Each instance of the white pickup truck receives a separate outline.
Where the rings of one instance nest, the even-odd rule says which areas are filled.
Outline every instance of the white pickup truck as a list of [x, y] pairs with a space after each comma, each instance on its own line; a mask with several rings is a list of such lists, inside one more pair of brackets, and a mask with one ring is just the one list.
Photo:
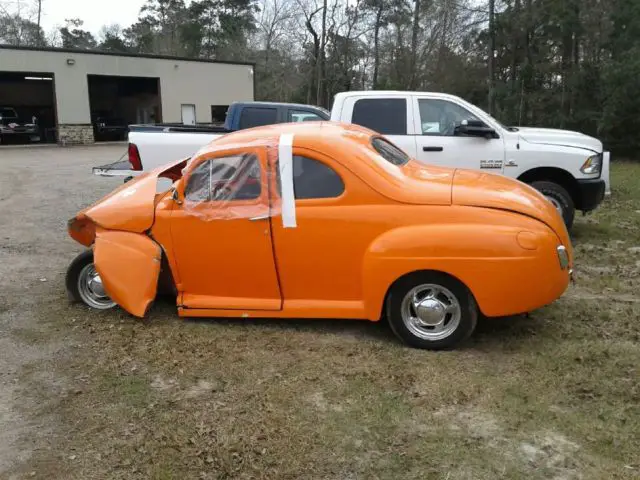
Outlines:
[[[478, 169], [515, 178], [531, 185], [543, 193], [561, 213], [568, 227], [572, 225], [576, 210], [587, 212], [596, 208], [610, 191], [609, 178], [610, 155], [599, 140], [577, 132], [553, 129], [509, 127], [503, 125], [481, 109], [455, 96], [439, 93], [388, 91], [353, 91], [336, 94], [329, 118], [333, 121], [359, 124], [381, 133], [420, 162], [461, 168]], [[189, 157], [212, 139], [200, 135], [178, 138], [180, 133], [154, 133], [164, 136], [163, 141], [153, 140], [150, 134], [142, 130], [131, 132], [129, 154], [136, 156], [130, 163], [140, 170], [147, 170], [180, 157]]]

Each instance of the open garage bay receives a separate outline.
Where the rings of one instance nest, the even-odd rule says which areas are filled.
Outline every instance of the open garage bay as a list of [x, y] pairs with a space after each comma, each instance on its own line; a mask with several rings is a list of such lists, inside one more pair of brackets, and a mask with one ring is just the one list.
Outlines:
[[514, 479], [572, 479], [637, 478], [640, 473], [640, 369], [640, 165], [613, 164], [614, 195], [594, 215], [578, 219], [575, 231], [577, 282], [558, 302], [527, 317], [482, 321], [476, 334], [461, 350], [436, 353], [409, 349], [399, 343], [384, 324], [330, 321], [215, 320], [203, 322], [178, 320], [172, 301], [158, 301], [144, 322], [121, 311], [96, 312], [68, 303], [64, 287], [65, 268], [81, 248], [66, 235], [66, 222], [78, 211], [122, 183], [120, 179], [92, 177], [91, 167], [119, 159], [123, 145], [70, 148], [0, 149], [0, 426], [0, 478], [78, 479], [263, 478]]
[[[53, 74], [38, 72], [0, 72], [0, 135], [0, 144], [15, 143], [55, 143], [57, 122], [55, 107], [55, 80]], [[27, 133], [25, 125], [32, 124], [36, 126], [36, 132], [31, 134]], [[8, 125], [15, 125], [11, 128], [7, 128]]]
[[127, 125], [139, 123], [161, 123], [161, 116], [159, 78], [132, 77], [97, 75], [88, 75], [89, 101], [95, 141], [109, 141], [126, 140]]

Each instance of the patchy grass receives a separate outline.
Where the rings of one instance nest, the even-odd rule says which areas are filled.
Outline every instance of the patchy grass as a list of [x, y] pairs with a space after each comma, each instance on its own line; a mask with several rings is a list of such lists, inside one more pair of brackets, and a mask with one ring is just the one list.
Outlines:
[[[640, 165], [615, 163], [612, 174], [614, 194], [599, 211], [576, 221], [577, 282], [562, 299], [527, 318], [488, 320], [479, 325], [477, 333], [461, 350], [437, 353], [409, 349], [399, 344], [385, 325], [342, 321], [223, 320], [206, 322], [180, 321], [171, 303], [159, 302], [145, 321], [134, 320], [122, 312], [97, 313], [66, 304], [62, 295], [41, 305], [60, 336], [70, 339], [77, 345], [67, 362], [49, 366], [65, 383], [67, 392], [44, 401], [41, 414], [56, 413], [60, 425], [51, 450], [38, 452], [24, 472], [34, 472], [35, 478], [51, 478], [51, 472], [60, 472], [60, 478], [167, 479], [187, 478], [456, 479], [616, 479], [640, 477], [640, 292], [640, 204]], [[33, 383], [39, 382], [33, 371], [27, 372]], [[20, 335], [35, 342], [27, 332]]]

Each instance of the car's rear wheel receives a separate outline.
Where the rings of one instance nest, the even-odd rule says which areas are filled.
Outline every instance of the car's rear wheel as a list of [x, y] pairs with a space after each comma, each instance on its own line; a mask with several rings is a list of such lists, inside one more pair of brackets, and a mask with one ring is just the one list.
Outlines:
[[112, 301], [106, 293], [101, 279], [97, 271], [93, 262], [93, 250], [86, 250], [76, 257], [70, 265], [67, 271], [66, 278], [66, 286], [72, 300], [76, 302], [82, 303], [94, 309], [105, 310], [115, 307], [116, 303]]
[[531, 186], [544, 195], [556, 209], [563, 219], [568, 230], [571, 229], [575, 216], [575, 206], [572, 197], [566, 189], [556, 183], [549, 181], [536, 181], [531, 183]]
[[412, 347], [436, 350], [450, 348], [465, 340], [475, 329], [478, 317], [478, 308], [472, 295], [462, 283], [447, 275], [437, 272], [416, 272], [400, 279], [391, 288], [387, 302], [387, 317], [394, 333], [404, 342]]

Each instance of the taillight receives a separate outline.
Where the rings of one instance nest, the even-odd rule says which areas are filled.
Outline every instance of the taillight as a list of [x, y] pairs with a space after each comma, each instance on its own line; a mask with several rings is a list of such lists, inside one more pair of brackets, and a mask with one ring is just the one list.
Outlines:
[[132, 143], [128, 143], [128, 159], [133, 169], [131, 170], [142, 171], [142, 165], [141, 160], [137, 146]]

